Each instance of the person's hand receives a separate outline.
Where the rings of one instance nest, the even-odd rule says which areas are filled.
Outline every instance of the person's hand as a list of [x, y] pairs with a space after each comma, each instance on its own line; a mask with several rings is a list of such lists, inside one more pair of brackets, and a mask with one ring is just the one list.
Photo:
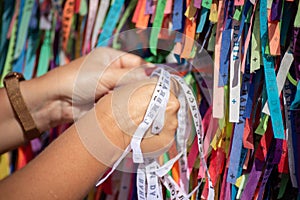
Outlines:
[[[152, 66], [138, 56], [109, 48], [98, 48], [86, 56], [79, 58], [64, 66], [59, 67], [38, 78], [22, 83], [24, 89], [21, 88], [24, 93], [26, 102], [40, 131], [43, 131], [62, 123], [71, 122], [77, 119], [93, 107], [94, 103], [105, 94], [114, 89], [118, 81], [127, 73], [132, 71], [125, 81], [124, 79], [122, 84], [125, 84], [146, 78], [145, 68]], [[35, 96], [40, 96], [38, 100], [32, 98], [33, 92], [35, 92]]]
[[[146, 78], [145, 70], [140, 66], [147, 66], [146, 62], [141, 58], [135, 55], [109, 48], [98, 48], [86, 56], [66, 66], [61, 70], [57, 70], [56, 75], [58, 77], [60, 96], [72, 106], [74, 118], [78, 118], [91, 108], [96, 101], [111, 90], [113, 90], [117, 83], [124, 75], [133, 70], [130, 74], [130, 76], [126, 75], [127, 79], [122, 83], [125, 84]], [[68, 108], [66, 108], [67, 112]]]
[[[88, 112], [65, 131], [65, 133], [58, 138], [52, 143], [36, 158], [28, 165], [4, 180], [0, 184], [1, 199], [83, 199], [90, 189], [111, 165], [118, 159], [124, 148], [128, 145], [137, 124], [139, 124], [149, 103], [156, 81], [152, 81], [152, 83], [144, 82], [139, 82], [120, 87], [101, 98], [94, 108]], [[177, 125], [176, 115], [179, 104], [174, 94], [171, 94], [167, 107], [164, 126], [159, 135], [155, 135], [143, 139], [141, 145], [143, 153], [147, 153], [163, 149], [170, 144], [173, 139]], [[115, 116], [115, 112], [119, 112], [125, 117]], [[122, 129], [131, 131], [127, 133]], [[6, 137], [8, 132], [4, 131]], [[124, 120], [128, 119], [127, 124]]]
[[[129, 144], [134, 133], [138, 126], [142, 121], [144, 117], [157, 81], [156, 77], [155, 78], [139, 81], [116, 88], [113, 92], [106, 95], [99, 100], [95, 106], [95, 108], [90, 111], [75, 123], [78, 132], [82, 142], [89, 152], [102, 163], [111, 166], [114, 161], [121, 155], [123, 151]], [[172, 89], [165, 113], [165, 122], [162, 131], [157, 135], [151, 134], [151, 126], [143, 138], [141, 145], [142, 152], [147, 154], [146, 156], [158, 155], [167, 150], [173, 142], [177, 126], [177, 112], [179, 108], [179, 102], [174, 93], [174, 86]]]
[[[114, 142], [120, 137], [121, 131], [123, 136], [123, 140], [122, 148], [125, 148], [124, 144], [127, 145], [130, 141], [133, 134], [143, 119], [150, 102], [151, 97], [157, 81], [158, 80], [155, 78], [139, 81], [118, 88], [112, 93], [107, 95], [96, 104], [97, 115], [100, 124], [103, 129], [108, 131], [112, 127], [100, 122], [103, 117], [104, 112], [116, 129]], [[177, 112], [179, 108], [179, 102], [174, 93], [174, 86], [172, 89], [166, 110], [165, 123], [161, 134], [156, 135], [151, 133], [151, 127], [147, 132], [142, 143], [142, 148], [143, 152], [154, 152], [167, 146], [173, 141], [175, 132], [177, 127]], [[109, 103], [110, 100], [110, 106], [103, 106]], [[108, 137], [112, 137], [111, 133]]]

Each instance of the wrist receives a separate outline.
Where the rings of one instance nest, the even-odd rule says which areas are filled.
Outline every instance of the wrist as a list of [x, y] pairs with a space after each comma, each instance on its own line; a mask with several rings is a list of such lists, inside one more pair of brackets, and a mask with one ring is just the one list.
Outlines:
[[62, 110], [62, 106], [63, 102], [59, 98], [57, 95], [57, 90], [56, 83], [48, 80], [48, 76], [46, 75], [41, 77], [26, 81], [20, 82], [20, 90], [30, 113], [33, 119], [37, 126], [38, 130], [42, 132], [58, 125], [65, 122], [69, 122], [64, 117]]

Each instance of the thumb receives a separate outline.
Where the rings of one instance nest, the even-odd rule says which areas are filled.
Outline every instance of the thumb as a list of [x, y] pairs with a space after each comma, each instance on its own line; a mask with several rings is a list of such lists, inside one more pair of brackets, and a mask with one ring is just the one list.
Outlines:
[[143, 66], [135, 68], [107, 68], [100, 80], [100, 85], [102, 85], [107, 88], [107, 89], [112, 90], [116, 87], [121, 86], [138, 81], [147, 79], [148, 78], [149, 70], [150, 69], [147, 65], [143, 65]]
[[135, 68], [141, 66], [146, 66], [150, 68], [155, 66], [154, 64], [146, 62], [144, 59], [138, 56], [133, 54], [128, 53], [126, 54], [121, 55], [119, 59], [117, 59], [115, 64], [120, 66], [120, 68]]

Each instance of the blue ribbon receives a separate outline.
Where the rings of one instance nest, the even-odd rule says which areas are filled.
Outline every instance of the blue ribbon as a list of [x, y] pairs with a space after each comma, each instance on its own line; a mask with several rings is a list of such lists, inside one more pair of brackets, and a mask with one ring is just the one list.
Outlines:
[[251, 117], [253, 101], [257, 102], [257, 99], [253, 99], [255, 94], [257, 94], [258, 90], [260, 86], [262, 75], [262, 70], [257, 70], [256, 73], [251, 74], [252, 76], [252, 83], [250, 85], [248, 97], [247, 101], [246, 108], [244, 115], [245, 118], [249, 118]]
[[[22, 73], [23, 69], [23, 65], [25, 60], [25, 46], [24, 46], [18, 58], [13, 62], [12, 71], [13, 71], [17, 72]], [[23, 8], [25, 4], [25, 0], [21, 0], [20, 3], [19, 13], [18, 17], [17, 32], [17, 36], [19, 33], [20, 35], [19, 30], [21, 24], [21, 20], [23, 12]]]
[[182, 29], [183, 25], [182, 26], [183, 20], [183, 0], [174, 0], [173, 14], [172, 19], [172, 23], [173, 25], [172, 30], [178, 30]]
[[[248, 150], [243, 147], [243, 139], [245, 123], [245, 115], [247, 107], [246, 108], [247, 105], [252, 107], [252, 102], [248, 104], [249, 97], [250, 85], [250, 60], [249, 51], [246, 58], [245, 73], [243, 74], [242, 81], [241, 91], [240, 104], [239, 122], [235, 124], [233, 138], [232, 142], [232, 146], [229, 164], [229, 167], [227, 177], [227, 181], [233, 184], [235, 184], [237, 178], [241, 175], [244, 161], [245, 161], [245, 157], [244, 157]], [[245, 27], [245, 32], [247, 32], [249, 27], [247, 24]]]
[[29, 23], [28, 46], [26, 53], [26, 64], [24, 68], [24, 76], [26, 80], [31, 79], [33, 76], [36, 58], [36, 53], [39, 43], [40, 38], [39, 34], [38, 19], [37, 15], [38, 9], [38, 5], [36, 2], [33, 7], [32, 16]]
[[202, 33], [207, 17], [209, 11], [210, 10], [204, 7], [202, 7], [200, 16], [200, 20], [196, 31], [198, 33]]
[[7, 34], [7, 30], [9, 29], [10, 23], [11, 20], [13, 15], [14, 9], [14, 4], [10, 2], [12, 1], [10, 0], [5, 0], [4, 3], [4, 8], [2, 16], [1, 30], [0, 47], [1, 56], [0, 57], [0, 74], [2, 74], [3, 69], [5, 61], [9, 43], [9, 40], [6, 38]]
[[[246, 158], [248, 151], [247, 149], [242, 147], [241, 155], [240, 164], [239, 162], [239, 167], [237, 175], [237, 177], [240, 177], [242, 174], [243, 166], [246, 159]], [[238, 187], [237, 187], [233, 184], [232, 183], [231, 199], [234, 200], [236, 199], [236, 196], [238, 191]]]
[[265, 54], [265, 49], [268, 41], [267, 14], [267, 2], [265, 1], [261, 1], [260, 4], [260, 29], [261, 41], [262, 55], [264, 66], [265, 82], [267, 91], [267, 95], [269, 104], [271, 119], [274, 135], [275, 138], [280, 139], [284, 139], [284, 131], [281, 112], [280, 108], [280, 104], [278, 96], [278, 91], [275, 72], [274, 67], [274, 58]]
[[97, 47], [103, 46], [107, 46], [114, 30], [120, 16], [123, 5], [125, 0], [115, 0], [112, 6], [111, 6], [103, 26], [103, 29], [98, 40]]
[[245, 71], [244, 75], [243, 73], [241, 92], [240, 103], [240, 111], [239, 122], [235, 123], [233, 137], [232, 143], [231, 147], [232, 147], [230, 156], [229, 167], [227, 177], [227, 182], [233, 183], [234, 185], [239, 175], [239, 165], [242, 159], [241, 158], [243, 146], [243, 138], [245, 122], [244, 113], [245, 113], [248, 96], [249, 87], [250, 83], [250, 79], [249, 64]]
[[223, 32], [222, 33], [222, 37], [220, 55], [220, 66], [219, 81], [218, 86], [221, 87], [227, 85], [228, 81], [228, 71], [230, 59], [230, 52], [232, 26], [233, 13], [234, 1], [229, 1], [227, 0], [225, 3], [225, 9], [226, 7], [228, 8], [224, 20], [225, 18], [225, 28]]

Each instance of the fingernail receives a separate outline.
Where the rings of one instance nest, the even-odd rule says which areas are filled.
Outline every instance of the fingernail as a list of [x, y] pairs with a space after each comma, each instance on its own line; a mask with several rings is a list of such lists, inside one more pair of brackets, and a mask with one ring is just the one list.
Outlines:
[[148, 76], [150, 76], [152, 73], [156, 68], [157, 67], [152, 67], [154, 68], [145, 68], [144, 71], [145, 69], [145, 74]]
[[146, 63], [146, 65], [145, 66], [149, 68], [153, 68], [157, 66], [156, 65], [152, 63]]

